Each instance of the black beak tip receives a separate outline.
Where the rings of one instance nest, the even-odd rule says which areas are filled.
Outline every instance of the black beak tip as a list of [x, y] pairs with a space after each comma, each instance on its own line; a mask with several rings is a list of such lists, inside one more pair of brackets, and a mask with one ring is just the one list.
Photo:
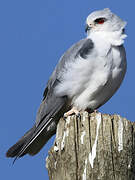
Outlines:
[[86, 24], [85, 30], [86, 34], [89, 29], [90, 31], [90, 26], [89, 28], [88, 24]]

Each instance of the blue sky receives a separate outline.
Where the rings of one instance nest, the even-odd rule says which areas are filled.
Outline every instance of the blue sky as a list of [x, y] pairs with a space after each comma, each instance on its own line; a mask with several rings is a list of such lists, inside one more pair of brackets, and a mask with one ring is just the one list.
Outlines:
[[135, 14], [133, 1], [113, 0], [114, 1], [104, 0], [101, 1], [97, 0], [53, 0], [41, 0], [37, 1], [33, 0], [5, 0], [0, 2], [0, 80], [1, 84], [0, 89], [0, 115], [1, 119], [0, 134], [0, 165], [1, 169], [0, 178], [5, 180], [12, 179], [16, 180], [33, 179], [48, 180], [47, 170], [45, 168], [45, 159], [53, 142], [54, 138], [51, 139], [38, 155], [33, 157], [27, 156], [17, 161], [13, 167], [12, 164], [12, 159], [5, 159], [5, 151], [14, 143], [33, 125], [38, 107], [41, 101], [45, 85], [60, 57], [71, 45], [86, 36], [84, 30], [86, 16], [92, 11], [108, 7], [122, 18], [128, 22], [126, 30], [128, 37], [126, 40], [125, 45], [127, 53], [128, 69], [124, 82], [119, 90], [108, 103], [107, 103], [99, 110], [104, 113], [119, 114], [134, 122], [134, 105], [135, 93], [134, 76], [135, 72], [134, 69], [135, 65], [134, 58], [134, 54], [135, 49], [134, 44], [134, 31], [135, 23], [134, 14]]

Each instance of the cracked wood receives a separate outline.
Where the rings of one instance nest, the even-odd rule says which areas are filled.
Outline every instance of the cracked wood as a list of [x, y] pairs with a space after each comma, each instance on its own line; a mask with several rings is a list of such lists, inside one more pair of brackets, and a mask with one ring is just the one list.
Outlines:
[[46, 162], [46, 166], [48, 170], [49, 178], [51, 180], [109, 180], [135, 180], [135, 124], [123, 118], [118, 115], [110, 115], [98, 113], [93, 113], [89, 114], [86, 112], [82, 112], [80, 118], [78, 118], [74, 115], [67, 118], [66, 121], [60, 119], [57, 129], [56, 138], [53, 146], [50, 150]]

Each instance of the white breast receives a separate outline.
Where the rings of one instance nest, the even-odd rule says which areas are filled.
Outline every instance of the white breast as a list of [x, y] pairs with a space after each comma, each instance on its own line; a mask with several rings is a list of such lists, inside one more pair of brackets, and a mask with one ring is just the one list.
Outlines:
[[[80, 87], [85, 87], [82, 92], [76, 95], [75, 93], [73, 100], [73, 105], [77, 107], [79, 108], [77, 109], [84, 109], [88, 108], [95, 109], [101, 106], [102, 105], [111, 98], [116, 91], [119, 87], [124, 77], [126, 70], [126, 60], [123, 47], [112, 47], [107, 57], [97, 59], [94, 63], [95, 65], [93, 68], [93, 72], [91, 68], [90, 70], [86, 67], [84, 68], [88, 75], [87, 78], [85, 75], [85, 77], [82, 84], [80, 84]], [[96, 61], [100, 61], [100, 63], [97, 63]], [[74, 87], [72, 89], [74, 93]]]
[[58, 87], [57, 92], [58, 93], [62, 95], [68, 95], [72, 100], [72, 105], [76, 107], [81, 110], [83, 110], [87, 108], [95, 109], [105, 103], [108, 99], [112, 97], [112, 96], [119, 87], [124, 77], [126, 70], [126, 61], [125, 52], [123, 47], [115, 47], [105, 43], [101, 40], [100, 43], [95, 43], [95, 47], [93, 51], [88, 57], [87, 59], [77, 58], [79, 59], [75, 62], [70, 64], [67, 64], [68, 68], [68, 72], [64, 74], [63, 79], [63, 83]]

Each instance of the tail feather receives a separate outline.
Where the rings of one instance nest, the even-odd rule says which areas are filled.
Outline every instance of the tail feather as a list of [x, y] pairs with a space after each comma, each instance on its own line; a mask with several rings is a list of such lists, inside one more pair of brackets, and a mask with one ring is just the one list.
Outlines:
[[40, 150], [46, 143], [56, 132], [56, 121], [54, 121], [51, 119], [43, 126], [42, 122], [40, 128], [40, 124], [37, 128], [36, 125], [25, 134], [20, 140], [7, 151], [6, 156], [9, 157], [15, 157], [13, 164], [18, 158], [19, 158], [23, 156], [28, 153], [28, 154], [33, 156], [33, 155], [37, 154]]
[[[30, 139], [33, 134], [34, 130], [35, 130], [35, 126], [32, 128], [27, 132], [26, 132], [24, 136], [22, 137], [21, 138], [19, 141], [10, 148], [9, 149], [6, 153], [6, 157], [14, 157], [18, 156], [19, 153], [27, 143]], [[22, 153], [20, 157], [21, 157], [27, 153]]]
[[44, 127], [46, 126], [43, 126], [43, 128], [41, 128], [37, 135], [32, 138], [34, 139], [31, 139], [31, 140], [28, 147], [29, 149], [29, 150], [28, 154], [32, 156], [33, 156], [38, 153], [41, 149], [47, 142], [56, 132], [57, 125], [56, 121], [52, 121], [52, 119], [50, 119], [50, 121], [49, 125], [45, 128]]
[[28, 131], [20, 140], [7, 151], [6, 156], [9, 157], [15, 157], [14, 161], [15, 163], [15, 160], [25, 155], [26, 154], [33, 155], [37, 154], [40, 150], [46, 143], [56, 132], [57, 124], [60, 118], [61, 117], [62, 117], [67, 108], [67, 104], [64, 102], [67, 102], [67, 97], [52, 97], [49, 100], [42, 103], [40, 108], [39, 109], [38, 116], [36, 123], [33, 127], [33, 128]]
[[[16, 156], [16, 159], [15, 160], [20, 157], [21, 157], [26, 154], [29, 153], [27, 154], [33, 155], [37, 154], [44, 145], [50, 138], [51, 136], [55, 134], [56, 130], [56, 126], [55, 121], [51, 121], [53, 120], [51, 119], [47, 121], [47, 124], [46, 122], [44, 126], [43, 123], [44, 125], [44, 121], [37, 127], [36, 128], [34, 132], [32, 133], [30, 137], [22, 147]], [[52, 128], [49, 128], [50, 127]]]
[[25, 143], [25, 141], [20, 141], [18, 142], [9, 149], [6, 154], [6, 157], [15, 157], [19, 152], [22, 148]]

